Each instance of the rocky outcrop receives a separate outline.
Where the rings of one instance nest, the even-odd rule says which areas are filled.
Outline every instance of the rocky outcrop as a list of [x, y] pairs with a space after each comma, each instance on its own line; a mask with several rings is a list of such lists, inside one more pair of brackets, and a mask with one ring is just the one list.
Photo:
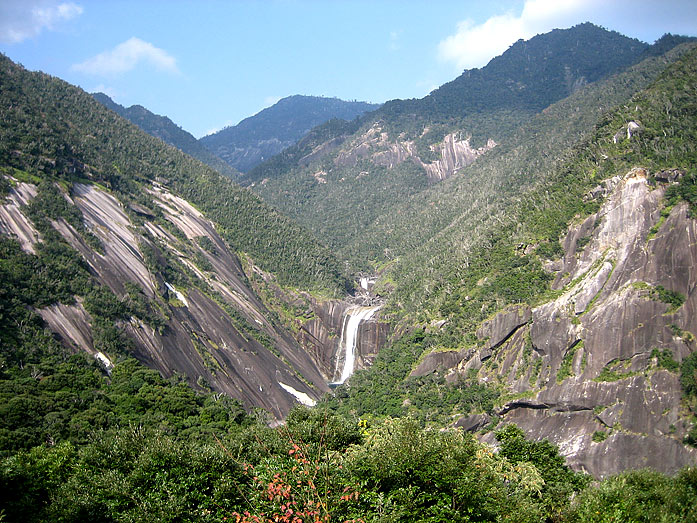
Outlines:
[[378, 124], [374, 124], [372, 127], [354, 139], [345, 147], [339, 152], [335, 158], [334, 163], [340, 166], [355, 166], [360, 159], [367, 158], [374, 153], [376, 149], [389, 146], [389, 139], [388, 135]]
[[440, 157], [432, 162], [424, 162], [418, 155], [413, 141], [405, 140], [390, 141], [389, 135], [376, 123], [369, 129], [350, 143], [348, 147], [339, 152], [335, 159], [335, 164], [343, 166], [355, 166], [360, 159], [369, 159], [376, 164], [390, 169], [408, 160], [413, 162], [424, 170], [425, 174], [431, 182], [441, 181], [453, 175], [460, 169], [474, 162], [478, 157], [497, 145], [493, 140], [489, 139], [486, 145], [475, 149], [470, 144], [470, 138], [458, 139], [459, 133], [452, 133], [445, 136], [442, 142], [431, 146], [431, 150]]
[[[678, 204], [661, 218], [665, 185], [650, 186], [646, 169], [636, 168], [597, 187], [587, 197], [605, 198], [598, 212], [571, 226], [563, 242], [565, 255], [555, 266], [557, 272], [553, 287], [559, 292], [558, 297], [531, 309], [517, 307], [501, 312], [478, 329], [479, 346], [455, 353], [436, 353], [425, 358], [417, 371], [441, 368], [442, 372], [463, 373], [475, 369], [481, 381], [502, 381], [516, 398], [499, 407], [498, 414], [504, 422], [515, 422], [533, 438], [546, 438], [558, 445], [572, 466], [602, 477], [627, 469], [649, 466], [668, 474], [697, 461], [697, 449], [681, 444], [689, 425], [680, 404], [681, 392], [677, 373], [659, 366], [655, 350], [666, 353], [679, 362], [697, 349], [694, 334], [697, 330], [697, 222], [688, 216], [686, 204]], [[658, 289], [663, 287], [685, 298], [680, 307], [661, 301]], [[491, 433], [483, 438], [493, 441]]]
[[499, 313], [493, 318], [484, 322], [476, 332], [478, 338], [485, 341], [485, 350], [495, 348], [499, 346], [505, 341], [520, 327], [530, 322], [532, 317], [532, 313], [529, 307], [521, 305], [512, 307], [505, 311]]
[[21, 211], [21, 207], [26, 204], [36, 196], [36, 187], [31, 184], [16, 182], [14, 187], [10, 191], [4, 202], [0, 207], [0, 231], [4, 234], [16, 238], [20, 243], [22, 249], [26, 252], [35, 253], [34, 244], [39, 240], [39, 233]]
[[[530, 322], [532, 313], [529, 307], [521, 306], [515, 306], [498, 314], [493, 318], [484, 322], [477, 331], [477, 336], [481, 341], [482, 347], [478, 350], [471, 348], [464, 349], [460, 351], [435, 351], [427, 354], [415, 369], [409, 374], [413, 377], [423, 376], [436, 371], [442, 371], [455, 368], [464, 361], [466, 366], [461, 370], [479, 369], [484, 361], [491, 357], [493, 351], [517, 333], [521, 327]], [[515, 339], [519, 339], [518, 335]]]
[[448, 351], [434, 351], [426, 355], [424, 358], [410, 374], [411, 377], [418, 377], [427, 375], [439, 370], [455, 368], [466, 356], [466, 351], [460, 351], [450, 350]]
[[439, 147], [432, 146], [433, 151], [440, 153], [440, 159], [427, 164], [418, 159], [418, 162], [426, 172], [430, 181], [441, 181], [449, 177], [455, 173], [460, 169], [469, 165], [475, 161], [477, 157], [483, 154], [497, 145], [495, 141], [491, 139], [488, 140], [486, 145], [475, 149], [470, 144], [470, 137], [463, 140], [457, 140], [457, 133], [447, 134]]
[[[86, 227], [100, 240], [101, 249], [97, 252], [63, 219], [53, 220], [53, 226], [83, 257], [97, 280], [122, 298], [127, 292], [127, 283], [135, 284], [162, 315], [164, 323], [158, 329], [133, 317], [117, 326], [134, 342], [134, 356], [167, 377], [177, 372], [187, 377], [193, 386], [221, 391], [241, 400], [247, 408], [263, 407], [280, 419], [299, 401], [310, 404], [329, 391], [320, 359], [304, 350], [291, 334], [268, 318], [272, 316], [248, 284], [239, 259], [229, 250], [212, 223], [189, 203], [155, 184], [149, 190], [153, 209], [140, 204], [125, 207], [111, 194], [92, 185], [74, 184], [71, 196], [64, 196], [82, 212]], [[100, 352], [93, 339], [90, 317], [78, 301], [75, 305], [57, 304], [38, 311], [50, 329], [70, 348], [89, 352], [110, 368], [109, 356]], [[20, 210], [36, 195], [36, 188], [30, 184], [16, 184], [0, 213], [0, 232], [18, 237], [24, 249], [30, 251], [39, 236]], [[175, 259], [201, 284], [182, 286], [164, 280], [161, 272], [151, 265]], [[325, 360], [331, 362], [331, 350]]]

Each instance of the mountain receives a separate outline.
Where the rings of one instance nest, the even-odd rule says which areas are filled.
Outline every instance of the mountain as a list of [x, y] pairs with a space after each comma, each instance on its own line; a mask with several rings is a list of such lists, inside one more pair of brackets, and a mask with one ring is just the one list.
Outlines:
[[227, 176], [234, 179], [238, 177], [239, 173], [204, 147], [189, 133], [178, 126], [167, 117], [154, 114], [142, 106], [136, 105], [127, 108], [114, 102], [110, 97], [102, 93], [93, 93], [93, 97], [103, 105], [136, 125], [149, 134], [156, 137], [190, 155]]
[[549, 105], [641, 59], [649, 45], [589, 24], [582, 24], [571, 29], [557, 30], [517, 43], [482, 69], [469, 70], [421, 100], [393, 101], [361, 118], [359, 122], [340, 131], [334, 128], [319, 129], [282, 155], [282, 169], [278, 159], [272, 159], [249, 172], [243, 180], [267, 201], [310, 229], [344, 258], [352, 258], [358, 268], [367, 269], [369, 261], [385, 260], [384, 252], [374, 251], [358, 256], [355, 246], [363, 241], [365, 229], [386, 219], [400, 219], [392, 210], [406, 200], [425, 191], [430, 186], [450, 177], [509, 142], [520, 127]]
[[[3, 56], [0, 65], [3, 127], [0, 131], [3, 203], [0, 207], [3, 283], [2, 303], [3, 361], [12, 366], [41, 365], [39, 345], [33, 345], [45, 326], [73, 352], [85, 351], [104, 363], [107, 369], [126, 356], [132, 356], [168, 377], [179, 374], [200, 390], [217, 390], [240, 400], [247, 409], [261, 406], [280, 419], [300, 400], [312, 403], [328, 390], [338, 343], [336, 336], [323, 345], [314, 342], [311, 355], [277, 315], [268, 309], [252, 287], [256, 278], [282, 289], [294, 289], [299, 315], [306, 314], [303, 303], [345, 295], [348, 285], [333, 255], [313, 239], [311, 235], [214, 170], [134, 126], [73, 86], [44, 74], [27, 72]], [[314, 328], [321, 335], [322, 323]]]
[[692, 93], [697, 81], [697, 49], [687, 42], [658, 57], [652, 55], [623, 72], [586, 87], [550, 107], [521, 127], [512, 140], [448, 179], [393, 210], [377, 231], [364, 231], [380, 248], [394, 248], [400, 255], [384, 269], [374, 289], [389, 297], [383, 314], [397, 330], [406, 329], [410, 335], [384, 348], [370, 369], [355, 374], [348, 388], [327, 401], [340, 412], [420, 416], [427, 423], [450, 423], [478, 433], [483, 440], [493, 442], [492, 428], [514, 422], [532, 438], [553, 441], [573, 467], [600, 477], [644, 466], [671, 473], [697, 460], [694, 382], [696, 357], [692, 261], [695, 257], [695, 176], [692, 168], [697, 150], [696, 103]]
[[556, 29], [548, 33], [538, 35], [526, 41], [519, 40], [500, 56], [493, 58], [484, 68], [466, 70], [456, 79], [443, 85], [421, 100], [396, 100], [385, 104], [383, 111], [385, 115], [399, 120], [401, 116], [414, 114], [432, 121], [448, 121], [479, 113], [490, 113], [501, 109], [537, 113], [552, 103], [566, 97], [581, 87], [619, 71], [637, 60], [650, 46], [642, 42], [588, 23], [583, 23], [569, 29]]
[[255, 115], [243, 120], [237, 125], [228, 127], [200, 139], [201, 143], [220, 158], [236, 169], [246, 172], [265, 160], [279, 153], [299, 140], [312, 128], [334, 118], [350, 121], [367, 112], [377, 109], [380, 105], [361, 102], [349, 102], [334, 98], [296, 95], [284, 98]]
[[[488, 128], [505, 125], [495, 145], [471, 158], [472, 144], [449, 123], [433, 123], [428, 132], [446, 133], [435, 151], [408, 135], [410, 118], [326, 122], [265, 167], [273, 176], [250, 181], [258, 188], [307, 168], [319, 186], [368, 179], [374, 191], [390, 196], [387, 177], [406, 157], [425, 184], [418, 192], [379, 211], [357, 206], [356, 213], [373, 212], [369, 226], [334, 240], [368, 267], [354, 296], [342, 261], [305, 230], [223, 176], [109, 111], [80, 89], [0, 58], [0, 471], [0, 519], [11, 521], [221, 520], [530, 521], [693, 521], [697, 516], [697, 306], [695, 264], [697, 254], [697, 44], [670, 35], [640, 53], [634, 63], [585, 85], [536, 112], [491, 112]], [[340, 385], [340, 338], [349, 324], [361, 370]], [[351, 320], [374, 313], [377, 304], [381, 311], [364, 325]], [[319, 401], [314, 409], [290, 407]], [[425, 162], [428, 149], [441, 156]]]

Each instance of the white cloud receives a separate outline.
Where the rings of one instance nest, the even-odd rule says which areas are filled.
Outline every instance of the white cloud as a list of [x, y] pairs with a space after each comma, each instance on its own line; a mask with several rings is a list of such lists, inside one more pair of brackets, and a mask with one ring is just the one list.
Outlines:
[[135, 68], [139, 63], [144, 62], [162, 72], [179, 73], [175, 58], [162, 49], [155, 46], [136, 37], [132, 38], [118, 45], [113, 49], [99, 54], [81, 63], [72, 66], [73, 70], [89, 74], [103, 76], [112, 76], [127, 72]]
[[[519, 39], [528, 39], [537, 34], [587, 21], [604, 24], [622, 12], [629, 13], [637, 10], [637, 3], [626, 0], [614, 0], [610, 4], [604, 0], [526, 0], [520, 15], [510, 12], [492, 17], [479, 25], [468, 19], [458, 23], [456, 33], [441, 41], [438, 47], [438, 56], [442, 61], [454, 63], [460, 69], [484, 66], [490, 59], [502, 53], [511, 45]], [[639, 9], [643, 8], [640, 1]]]
[[0, 40], [9, 43], [18, 43], [38, 35], [44, 30], [54, 30], [60, 23], [68, 21], [82, 14], [84, 8], [72, 2], [65, 2], [59, 3], [55, 1], [43, 0], [1, 0], [0, 5]]

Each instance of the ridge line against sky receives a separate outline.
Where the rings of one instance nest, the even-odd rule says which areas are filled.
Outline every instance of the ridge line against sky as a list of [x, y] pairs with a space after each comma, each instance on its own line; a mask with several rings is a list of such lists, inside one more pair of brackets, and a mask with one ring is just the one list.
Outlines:
[[693, 0], [491, 0], [487, 2], [442, 0], [427, 3], [415, 0], [368, 1], [272, 0], [205, 1], [123, 0], [0, 0], [0, 51], [29, 68], [57, 76], [90, 92], [102, 91], [124, 106], [139, 104], [171, 119], [197, 137], [236, 123], [287, 96], [298, 94], [335, 97], [377, 103], [397, 98], [418, 98], [458, 76], [465, 68], [481, 67], [517, 40], [588, 21], [650, 43], [666, 33], [697, 35], [697, 3]]

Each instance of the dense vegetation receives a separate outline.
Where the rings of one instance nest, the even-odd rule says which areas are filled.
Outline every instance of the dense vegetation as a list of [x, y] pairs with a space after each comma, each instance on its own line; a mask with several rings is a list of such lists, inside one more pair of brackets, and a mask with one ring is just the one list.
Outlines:
[[143, 196], [142, 186], [158, 180], [197, 206], [219, 225], [221, 234], [233, 249], [249, 254], [258, 265], [276, 275], [280, 283], [329, 294], [344, 293], [345, 282], [336, 259], [329, 251], [315, 241], [308, 232], [272, 209], [248, 191], [240, 188], [215, 171], [157, 139], [150, 136], [104, 107], [83, 91], [42, 73], [29, 73], [3, 56], [0, 60], [0, 80], [3, 84], [1, 113], [4, 123], [0, 130], [0, 164], [17, 168], [42, 177], [68, 181], [86, 180], [103, 184], [125, 201]]
[[92, 96], [103, 105], [136, 125], [149, 134], [158, 138], [208, 165], [222, 174], [236, 180], [240, 173], [208, 150], [192, 135], [178, 126], [167, 117], [158, 115], [139, 105], [135, 105], [127, 108], [116, 103], [108, 96], [102, 93], [96, 93]]
[[498, 109], [519, 110], [533, 114], [571, 94], [585, 83], [591, 83], [621, 70], [635, 62], [647, 48], [647, 44], [601, 28], [589, 23], [584, 23], [569, 29], [557, 29], [526, 41], [521, 40], [512, 45], [505, 53], [493, 59], [482, 69], [467, 70], [458, 78], [443, 85], [421, 100], [397, 100], [386, 104], [382, 110], [390, 118], [401, 120], [410, 115], [437, 121], [451, 120], [474, 113], [483, 113]]
[[[629, 472], [589, 487], [589, 477], [569, 470], [556, 448], [545, 441], [537, 443], [527, 441], [520, 430], [510, 425], [495, 433], [501, 449], [496, 454], [469, 435], [456, 431], [423, 430], [412, 419], [388, 420], [372, 424], [360, 423], [322, 411], [297, 408], [291, 413], [284, 428], [270, 429], [246, 417], [219, 423], [214, 437], [133, 425], [94, 432], [85, 445], [63, 440], [19, 452], [0, 462], [0, 502], [6, 521], [237, 521], [241, 522], [418, 521], [519, 521], [523, 522], [654, 521], [693, 521], [696, 515], [693, 501], [697, 493], [697, 476], [694, 469], [686, 469], [672, 479], [650, 471]], [[229, 410], [222, 406], [217, 415], [230, 418]], [[183, 399], [179, 406], [191, 406], [194, 402]]]
[[[254, 191], [282, 211], [310, 229], [356, 269], [366, 270], [405, 254], [431, 251], [427, 242], [448, 227], [478, 228], [488, 215], [498, 211], [496, 206], [536, 183], [554, 169], [553, 164], [584, 136], [604, 111], [620, 103], [650, 83], [666, 64], [656, 57], [617, 76], [608, 76], [651, 54], [645, 44], [586, 24], [536, 37], [527, 42], [519, 42], [481, 70], [470, 71], [421, 100], [388, 102], [380, 109], [363, 117], [355, 130], [347, 129], [339, 141], [333, 133], [321, 132], [303, 148], [288, 151], [253, 170]], [[422, 168], [409, 159], [383, 167], [370, 156], [388, 147], [372, 145], [369, 155], [354, 165], [337, 157], [339, 147], [362, 146], [360, 137], [376, 126], [387, 134], [389, 145], [409, 140], [420, 158], [427, 163], [437, 159], [430, 146], [441, 142], [446, 134], [455, 132], [464, 137], [471, 135], [474, 147], [482, 146], [492, 137], [499, 145], [453, 179], [430, 186]], [[668, 38], [655, 46], [665, 49], [668, 44], [681, 41]], [[471, 215], [470, 223], [453, 223]], [[606, 60], [607, 49], [618, 50]], [[572, 93], [568, 100], [549, 106]]]
[[[534, 303], [548, 291], [548, 276], [541, 263], [560, 254], [559, 239], [570, 219], [596, 210], [598, 203], [580, 197], [598, 181], [640, 163], [652, 172], [684, 165], [688, 171], [666, 195], [666, 206], [685, 200], [696, 213], [697, 50], [682, 47], [669, 57], [679, 60], [657, 77], [667, 60], [657, 57], [594, 89], [583, 90], [522, 128], [511, 145], [492, 156], [505, 167], [485, 163], [411, 201], [420, 221], [405, 206], [401, 228], [432, 227], [422, 246], [407, 241], [380, 284], [393, 292], [386, 309], [394, 319], [410, 325], [407, 333], [380, 352], [372, 368], [358, 373], [317, 409], [294, 409], [281, 428], [270, 429], [264, 412], [245, 413], [237, 402], [217, 394], [195, 392], [176, 377], [168, 381], [137, 363], [119, 327], [132, 316], [156, 328], [163, 320], [134, 285], [121, 299], [95, 282], [83, 259], [54, 231], [51, 220], [64, 220], [98, 251], [100, 242], [83, 225], [79, 211], [64, 198], [73, 180], [101, 182], [125, 201], [152, 206], [137, 189], [157, 178], [199, 205], [217, 223], [228, 242], [277, 274], [281, 282], [339, 293], [343, 283], [334, 258], [299, 228], [203, 166], [161, 144], [103, 110], [85, 94], [45, 75], [29, 74], [3, 59], [0, 79], [7, 102], [0, 110], [7, 125], [0, 128], [0, 159], [4, 173], [30, 178], [38, 183], [38, 196], [25, 212], [42, 235], [35, 255], [22, 251], [17, 240], [0, 240], [0, 520], [13, 521], [405, 521], [517, 521], [522, 522], [697, 521], [697, 468], [686, 468], [673, 478], [643, 469], [592, 483], [588, 476], [569, 470], [558, 450], [547, 441], [529, 442], [517, 427], [491, 425], [498, 452], [456, 429], [440, 430], [456, 415], [492, 411], [502, 391], [467, 380], [452, 384], [437, 376], [407, 378], [422, 354], [432, 350], [452, 350], [474, 344], [474, 330], [484, 317], [511, 303]], [[78, 299], [92, 318], [96, 349], [108, 352], [116, 361], [110, 371], [85, 354], [70, 354], [45, 328], [35, 310], [60, 302], [68, 304]], [[686, 407], [697, 413], [697, 355], [691, 355], [679, 367]], [[465, 210], [459, 195], [487, 182], [503, 196], [519, 191], [515, 200], [494, 200], [493, 191]], [[652, 298], [680, 308], [685, 297], [656, 285]], [[634, 139], [613, 142], [612, 137], [632, 119], [642, 124]], [[675, 371], [679, 368], [671, 356], [656, 349], [657, 364]], [[649, 85], [629, 102], [607, 112], [607, 104]], [[602, 114], [592, 132], [571, 131]], [[570, 118], [578, 106], [589, 108], [584, 117]], [[6, 194], [11, 183], [0, 176], [0, 194]], [[446, 320], [442, 329], [431, 329], [434, 320]], [[491, 220], [475, 227], [485, 210]], [[177, 270], [160, 259], [161, 271]], [[697, 440], [694, 428], [686, 440]]]

